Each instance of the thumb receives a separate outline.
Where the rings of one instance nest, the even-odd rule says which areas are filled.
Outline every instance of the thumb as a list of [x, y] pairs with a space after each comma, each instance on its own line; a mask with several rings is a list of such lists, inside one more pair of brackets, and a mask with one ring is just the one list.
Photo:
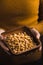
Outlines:
[[31, 30], [38, 40], [40, 37], [40, 33], [34, 28], [31, 29]]

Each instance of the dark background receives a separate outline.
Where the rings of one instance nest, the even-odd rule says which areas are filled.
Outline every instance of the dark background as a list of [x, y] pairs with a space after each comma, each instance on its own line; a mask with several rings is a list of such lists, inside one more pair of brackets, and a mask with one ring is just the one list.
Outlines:
[[39, 12], [39, 21], [43, 20], [43, 0], [40, 0]]

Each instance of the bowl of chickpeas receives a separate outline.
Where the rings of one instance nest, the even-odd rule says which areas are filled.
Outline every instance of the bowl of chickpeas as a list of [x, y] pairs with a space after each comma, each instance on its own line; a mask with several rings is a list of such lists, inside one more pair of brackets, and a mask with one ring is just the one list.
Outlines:
[[[36, 38], [32, 33], [30, 29], [31, 28], [29, 28], [25, 26], [21, 27], [19, 27], [15, 29], [2, 33], [3, 39], [3, 40], [8, 47], [10, 51], [11, 55], [11, 57], [13, 64], [17, 64], [16, 65], [28, 62], [37, 60], [37, 58], [38, 60], [40, 56], [41, 58], [41, 51], [39, 49], [41, 45], [41, 44], [40, 40], [36, 39]], [[13, 63], [13, 61], [14, 61], [14, 62]]]

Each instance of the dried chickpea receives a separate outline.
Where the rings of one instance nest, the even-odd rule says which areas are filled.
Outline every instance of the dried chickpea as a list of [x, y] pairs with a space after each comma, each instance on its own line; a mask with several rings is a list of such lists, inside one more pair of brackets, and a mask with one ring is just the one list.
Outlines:
[[10, 48], [14, 54], [16, 53], [19, 54], [17, 53], [22, 53], [23, 52], [31, 49], [36, 46], [35, 43], [34, 43], [32, 38], [28, 35], [27, 34], [26, 32], [18, 32], [20, 33], [15, 33], [7, 35], [6, 37], [6, 41], [8, 44]]

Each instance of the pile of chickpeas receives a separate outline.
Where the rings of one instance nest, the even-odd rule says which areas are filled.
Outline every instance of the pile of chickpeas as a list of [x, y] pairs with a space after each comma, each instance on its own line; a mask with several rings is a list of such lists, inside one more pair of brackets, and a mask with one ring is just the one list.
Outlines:
[[7, 35], [6, 37], [6, 41], [9, 47], [13, 53], [14, 54], [18, 54], [26, 51], [31, 49], [37, 45], [33, 42], [32, 38], [28, 35], [27, 34], [26, 32], [18, 32], [20, 33], [15, 33]]

